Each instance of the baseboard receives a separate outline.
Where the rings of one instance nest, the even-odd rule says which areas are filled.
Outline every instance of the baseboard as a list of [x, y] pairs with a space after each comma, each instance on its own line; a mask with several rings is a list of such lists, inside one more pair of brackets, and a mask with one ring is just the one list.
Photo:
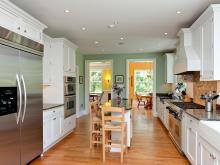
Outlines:
[[156, 112], [154, 112], [153, 115], [154, 117], [158, 117], [158, 113]]
[[77, 118], [79, 118], [83, 116], [88, 114], [88, 112], [84, 109], [82, 110], [81, 110], [77, 116]]
[[43, 153], [45, 153], [46, 152], [58, 143], [62, 140], [67, 136], [73, 132], [75, 130], [73, 129], [71, 130], [67, 133], [62, 136], [54, 142], [45, 148], [43, 148]]

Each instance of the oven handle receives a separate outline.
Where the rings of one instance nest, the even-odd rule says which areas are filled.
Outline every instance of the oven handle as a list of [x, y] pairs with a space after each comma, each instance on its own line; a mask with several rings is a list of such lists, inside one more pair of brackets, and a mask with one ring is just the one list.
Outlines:
[[168, 106], [165, 108], [169, 110], [169, 114], [171, 114], [175, 119], [180, 120], [178, 117], [177, 111], [176, 113], [170, 106]]

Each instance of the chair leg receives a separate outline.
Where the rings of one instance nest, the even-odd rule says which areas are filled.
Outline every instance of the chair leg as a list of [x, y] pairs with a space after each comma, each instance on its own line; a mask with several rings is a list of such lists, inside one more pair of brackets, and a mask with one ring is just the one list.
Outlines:
[[124, 129], [121, 134], [121, 163], [123, 163], [124, 149]]
[[105, 131], [103, 129], [102, 133], [103, 132], [102, 139], [102, 143], [103, 157], [103, 162], [105, 162]]

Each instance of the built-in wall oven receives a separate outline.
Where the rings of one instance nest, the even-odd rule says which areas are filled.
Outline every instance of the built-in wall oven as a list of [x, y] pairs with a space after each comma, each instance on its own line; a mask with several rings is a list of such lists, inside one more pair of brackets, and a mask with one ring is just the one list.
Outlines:
[[68, 117], [76, 114], [76, 78], [74, 77], [64, 76], [64, 117], [66, 118]]

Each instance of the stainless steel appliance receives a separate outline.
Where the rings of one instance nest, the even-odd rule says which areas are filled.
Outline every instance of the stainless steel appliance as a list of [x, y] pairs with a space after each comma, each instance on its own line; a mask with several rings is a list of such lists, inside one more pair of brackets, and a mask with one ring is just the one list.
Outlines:
[[66, 118], [72, 115], [76, 114], [76, 78], [74, 77], [65, 76], [64, 79], [64, 117]]
[[43, 149], [43, 141], [42, 100], [42, 65], [43, 45], [12, 32], [4, 28], [0, 27], [0, 150], [1, 164], [8, 165], [25, 165], [42, 153]]
[[169, 110], [169, 117], [168, 121], [169, 125], [168, 128], [170, 136], [174, 143], [177, 147], [180, 152], [182, 152], [181, 146], [182, 142], [181, 135], [182, 130], [181, 129], [182, 114], [185, 109], [204, 109], [204, 106], [191, 102], [171, 102], [170, 101], [169, 106], [165, 107]]
[[76, 78], [74, 77], [64, 76], [64, 95], [75, 95], [76, 93]]
[[217, 95], [216, 91], [209, 91], [211, 92], [204, 94], [206, 95], [201, 95], [201, 99], [204, 100], [205, 100], [205, 109], [208, 113], [209, 112], [213, 111], [213, 101], [217, 99], [219, 96], [220, 95]]

